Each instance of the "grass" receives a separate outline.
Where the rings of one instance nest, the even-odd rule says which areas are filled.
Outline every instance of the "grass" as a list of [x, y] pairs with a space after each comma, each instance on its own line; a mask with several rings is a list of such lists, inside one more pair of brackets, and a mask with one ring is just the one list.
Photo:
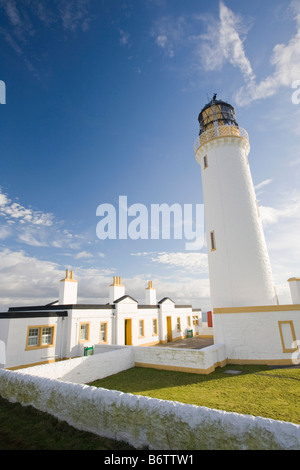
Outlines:
[[[134, 368], [89, 384], [94, 386], [161, 399], [176, 401], [222, 410], [292, 422], [300, 425], [300, 368], [289, 368], [271, 369], [267, 366], [235, 366], [231, 365], [224, 368], [218, 368], [211, 375], [201, 375], [142, 368]], [[235, 370], [241, 373], [237, 375], [229, 374], [227, 370]]]
[[134, 450], [128, 444], [100, 437], [90, 433], [77, 430], [64, 422], [61, 422], [46, 413], [41, 412], [32, 407], [24, 407], [17, 403], [11, 403], [0, 397], [0, 450], [109, 450]]

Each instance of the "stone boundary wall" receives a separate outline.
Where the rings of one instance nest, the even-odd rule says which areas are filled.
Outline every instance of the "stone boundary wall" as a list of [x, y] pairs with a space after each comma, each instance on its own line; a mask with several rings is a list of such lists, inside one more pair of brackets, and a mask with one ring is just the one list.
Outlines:
[[300, 426], [291, 423], [221, 411], [169, 401], [155, 399], [73, 383], [35, 376], [19, 371], [12, 371], [1, 369], [0, 374], [0, 395], [12, 402], [18, 402], [24, 406], [30, 405], [41, 411], [48, 413], [80, 430], [89, 431], [97, 435], [127, 442], [137, 449], [146, 448], [153, 450], [257, 450], [300, 450]]
[[157, 347], [141, 347], [134, 348], [134, 357], [135, 365], [139, 367], [147, 367], [168, 370], [174, 370], [183, 372], [203, 374], [208, 374], [214, 371], [217, 366], [226, 366], [225, 346], [221, 344], [217, 344], [201, 349], [189, 349], [179, 348]]

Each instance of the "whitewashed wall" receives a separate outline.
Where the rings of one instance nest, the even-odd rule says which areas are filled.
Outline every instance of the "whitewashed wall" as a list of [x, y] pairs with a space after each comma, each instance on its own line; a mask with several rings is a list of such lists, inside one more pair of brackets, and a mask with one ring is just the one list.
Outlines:
[[[58, 317], [54, 316], [52, 317], [22, 318], [10, 319], [7, 337], [6, 345], [6, 362], [5, 367], [7, 368], [48, 361], [53, 361], [64, 357], [64, 342], [63, 333], [66, 329], [68, 320], [63, 317]], [[50, 325], [55, 327], [55, 346], [37, 349], [26, 350], [27, 331], [29, 326], [31, 327], [43, 325], [47, 326]]]
[[[136, 337], [135, 345], [150, 344], [157, 343], [159, 342], [158, 329], [158, 309], [144, 308], [137, 310], [137, 315], [135, 319], [135, 339]], [[139, 331], [139, 322], [141, 319], [144, 323], [144, 336], [140, 338]], [[155, 336], [153, 333], [153, 320], [157, 320], [157, 333]]]
[[40, 365], [20, 370], [21, 373], [61, 380], [84, 384], [116, 373], [137, 366], [206, 374], [211, 372], [218, 366], [225, 365], [225, 350], [224, 345], [214, 345], [200, 350], [168, 348], [164, 347], [121, 346], [113, 345], [107, 345], [103, 346], [97, 345], [93, 356], [82, 357], [54, 363]]
[[287, 450], [300, 450], [300, 426], [286, 422], [222, 411], [191, 405], [139, 396], [77, 384], [39, 377], [15, 371], [0, 370], [0, 395], [12, 402], [18, 402], [25, 406], [30, 405], [41, 411], [48, 413], [78, 429], [91, 432], [100, 436], [127, 442], [136, 448], [147, 448], [155, 450], [268, 450], [282, 449]]
[[207, 374], [213, 371], [216, 367], [225, 365], [225, 349], [224, 345], [215, 345], [200, 349], [190, 349], [159, 347], [153, 347], [149, 348], [145, 347], [134, 348], [134, 360], [136, 365], [143, 367], [152, 367], [162, 369]]
[[81, 357], [53, 363], [40, 365], [18, 370], [20, 373], [29, 374], [39, 377], [53, 379], [57, 379], [74, 383], [78, 383], [85, 384], [120, 372], [134, 367], [134, 356], [132, 348], [124, 346], [105, 346], [101, 347], [96, 348], [100, 353], [91, 356]]
[[[69, 311], [70, 333], [65, 335], [65, 342], [70, 341], [70, 345], [66, 353], [65, 357], [74, 357], [83, 355], [84, 347], [88, 347], [99, 343], [100, 339], [100, 322], [107, 323], [107, 339], [110, 344], [112, 340], [112, 324], [113, 320], [112, 315], [112, 309], [75, 309]], [[80, 342], [80, 327], [81, 323], [89, 323], [89, 339], [86, 341]]]

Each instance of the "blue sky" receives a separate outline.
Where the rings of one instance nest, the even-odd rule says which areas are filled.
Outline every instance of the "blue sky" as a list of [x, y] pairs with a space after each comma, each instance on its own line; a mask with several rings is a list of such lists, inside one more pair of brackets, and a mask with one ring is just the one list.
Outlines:
[[281, 303], [290, 303], [287, 279], [300, 273], [300, 186], [300, 107], [296, 85], [300, 90], [300, 1], [272, 0], [259, 1], [151, 0], [120, 1], [64, 0], [0, 0], [0, 42], [1, 68], [0, 79], [6, 84], [6, 103], [0, 106], [1, 131], [0, 152], [0, 310], [15, 305], [45, 304], [57, 299], [59, 282], [66, 268], [72, 268], [79, 283], [79, 302], [107, 303], [109, 283], [114, 275], [122, 276], [127, 292], [142, 302], [147, 281], [152, 279], [159, 298], [169, 296], [179, 303], [190, 303], [205, 310], [210, 309], [206, 247], [198, 251], [186, 251], [185, 240], [99, 240], [96, 234], [97, 223], [96, 208], [102, 204], [112, 204], [118, 209], [119, 196], [127, 196], [129, 206], [138, 202], [150, 209], [151, 204], [203, 204], [200, 168], [195, 160], [193, 144], [198, 134], [198, 114], [214, 93], [235, 107], [238, 123], [249, 132], [251, 148], [249, 160], [260, 206], [274, 276]]

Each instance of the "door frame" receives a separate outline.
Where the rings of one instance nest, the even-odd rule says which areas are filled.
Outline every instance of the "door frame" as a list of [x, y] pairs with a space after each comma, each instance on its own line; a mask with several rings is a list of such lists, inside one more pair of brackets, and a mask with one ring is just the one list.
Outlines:
[[132, 345], [132, 320], [131, 318], [127, 318], [125, 319], [124, 320], [124, 344], [127, 345]]
[[167, 340], [168, 342], [172, 342], [173, 338], [172, 333], [172, 318], [171, 316], [167, 316], [166, 318], [167, 324]]

